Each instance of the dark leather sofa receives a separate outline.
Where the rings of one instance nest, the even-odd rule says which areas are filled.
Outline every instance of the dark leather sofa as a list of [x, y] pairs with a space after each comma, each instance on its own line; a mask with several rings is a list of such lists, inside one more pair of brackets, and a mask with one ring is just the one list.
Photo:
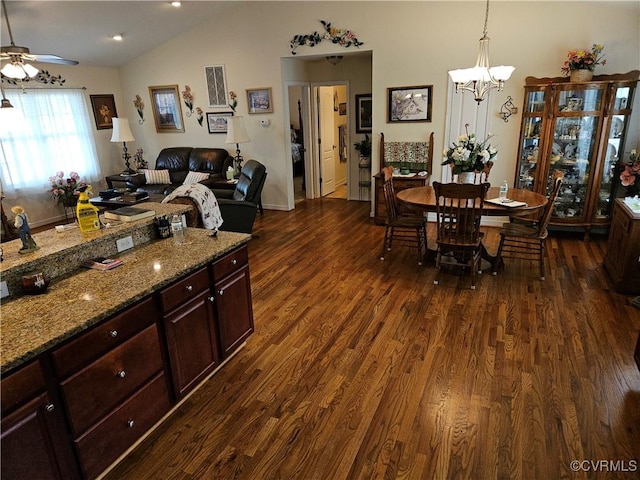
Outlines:
[[226, 149], [216, 148], [171, 147], [161, 150], [157, 157], [154, 170], [169, 170], [170, 184], [147, 184], [144, 174], [131, 178], [129, 187], [140, 191], [144, 191], [150, 194], [160, 194], [167, 195], [183, 183], [189, 171], [210, 173], [209, 178], [199, 182], [211, 188], [214, 182], [225, 178], [225, 173], [229, 166], [233, 166], [233, 158]]

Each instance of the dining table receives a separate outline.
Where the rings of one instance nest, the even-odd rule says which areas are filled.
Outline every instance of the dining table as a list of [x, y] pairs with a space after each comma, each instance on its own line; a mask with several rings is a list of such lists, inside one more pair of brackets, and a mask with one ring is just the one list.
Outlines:
[[[486, 194], [482, 212], [482, 216], [508, 216], [514, 214], [526, 214], [533, 213], [545, 207], [547, 199], [544, 195], [525, 189], [510, 188], [506, 198], [515, 202], [521, 202], [518, 207], [508, 206], [511, 202], [499, 204], [485, 201], [489, 199], [499, 199], [499, 187], [490, 187]], [[396, 195], [399, 202], [415, 210], [426, 212], [436, 212], [436, 198], [434, 188], [430, 186], [421, 186], [401, 190]], [[501, 263], [501, 259], [489, 253], [483, 242], [482, 247], [482, 258], [484, 262], [483, 270]], [[435, 258], [435, 252], [428, 249], [427, 257]]]

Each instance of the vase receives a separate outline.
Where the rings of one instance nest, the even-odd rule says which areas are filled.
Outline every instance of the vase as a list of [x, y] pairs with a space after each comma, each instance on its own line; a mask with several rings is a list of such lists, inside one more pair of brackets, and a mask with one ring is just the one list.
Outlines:
[[74, 195], [70, 197], [64, 197], [60, 203], [65, 207], [67, 208], [76, 206], [78, 201], [78, 197]]
[[588, 69], [579, 69], [571, 71], [570, 77], [570, 82], [590, 82], [593, 77], [593, 72]]
[[462, 172], [458, 174], [458, 183], [463, 184], [471, 184], [475, 183], [475, 172]]

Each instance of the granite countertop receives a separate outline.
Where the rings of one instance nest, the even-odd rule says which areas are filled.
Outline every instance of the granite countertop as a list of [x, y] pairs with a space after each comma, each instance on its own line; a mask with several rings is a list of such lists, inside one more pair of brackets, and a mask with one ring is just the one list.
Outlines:
[[45, 294], [16, 298], [2, 303], [0, 340], [2, 373], [16, 367], [41, 353], [104, 319], [190, 272], [250, 240], [250, 234], [219, 231], [216, 237], [210, 237], [211, 231], [202, 229], [187, 228], [184, 245], [176, 245], [172, 238], [164, 240], [155, 240], [116, 255], [125, 263], [115, 269], [106, 271], [78, 268], [72, 275], [53, 280]]

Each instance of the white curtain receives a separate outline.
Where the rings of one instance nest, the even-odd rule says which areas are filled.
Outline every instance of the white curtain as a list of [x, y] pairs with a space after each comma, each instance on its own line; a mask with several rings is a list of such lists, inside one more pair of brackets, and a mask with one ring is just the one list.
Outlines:
[[63, 171], [66, 178], [73, 171], [78, 172], [82, 180], [88, 183], [100, 180], [98, 158], [85, 97], [82, 89], [30, 89], [24, 92], [20, 90], [5, 90], [6, 96], [14, 107], [15, 118], [8, 122], [3, 117], [0, 140], [0, 167], [2, 187], [5, 194], [14, 194], [25, 195], [44, 192], [50, 188], [49, 178], [59, 171]]

